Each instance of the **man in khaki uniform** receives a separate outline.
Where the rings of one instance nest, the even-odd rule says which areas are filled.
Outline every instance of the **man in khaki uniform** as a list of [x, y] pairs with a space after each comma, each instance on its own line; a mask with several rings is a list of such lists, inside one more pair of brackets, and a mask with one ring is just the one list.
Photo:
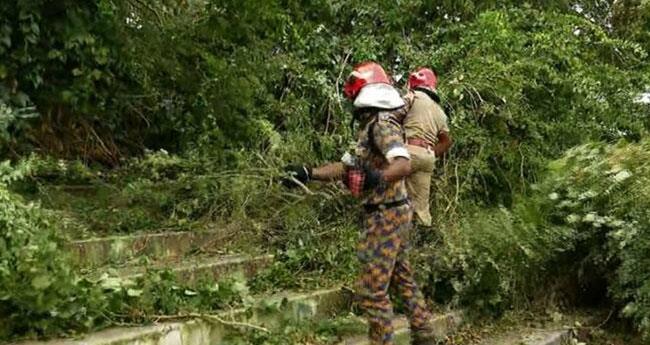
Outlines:
[[436, 93], [437, 79], [435, 74], [430, 68], [421, 68], [410, 74], [408, 83], [409, 93], [406, 98], [412, 105], [403, 123], [407, 141], [407, 148], [411, 157], [412, 174], [406, 179], [408, 194], [413, 204], [415, 212], [415, 218], [420, 225], [431, 226], [432, 222], [430, 211], [430, 185], [436, 159], [447, 152], [452, 142], [449, 134], [448, 119], [439, 103], [439, 98]]

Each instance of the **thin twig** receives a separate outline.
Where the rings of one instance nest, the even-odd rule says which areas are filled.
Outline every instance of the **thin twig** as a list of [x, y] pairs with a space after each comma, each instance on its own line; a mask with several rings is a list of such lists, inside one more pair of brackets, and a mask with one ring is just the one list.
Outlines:
[[336, 81], [335, 85], [336, 91], [336, 95], [339, 106], [341, 112], [345, 112], [341, 102], [340, 96], [339, 85], [346, 65], [352, 53], [351, 51], [348, 51], [340, 67], [339, 74]]
[[521, 142], [518, 147], [518, 151], [519, 151], [521, 157], [520, 172], [520, 176], [522, 181], [522, 185], [524, 189], [524, 191], [526, 187], [524, 170], [525, 166], [525, 157], [521, 149]]
[[311, 191], [308, 187], [294, 177], [290, 175], [290, 179], [295, 183], [309, 195], [315, 195], [315, 193]]
[[96, 139], [100, 145], [101, 148], [105, 151], [106, 155], [112, 159], [112, 160], [117, 161], [117, 159], [115, 153], [110, 150], [95, 130], [94, 128], [86, 123], [84, 123], [84, 125]]
[[588, 327], [591, 329], [598, 329], [602, 328], [605, 324], [607, 324], [613, 315], [615, 311], [615, 308], [612, 308], [609, 313], [606, 319], [596, 326], [594, 327]]
[[[457, 205], [459, 201], [460, 187], [460, 180], [458, 174], [458, 162], [455, 166], [455, 170], [454, 174], [456, 182], [455, 205], [456, 203]], [[448, 212], [454, 204], [453, 202], [450, 202], [447, 207], [446, 206], [445, 212]]]
[[[274, 169], [259, 152], [256, 152], [255, 154], [262, 162], [267, 167], [266, 169], [273, 170]], [[261, 169], [265, 169], [265, 168], [263, 168]]]

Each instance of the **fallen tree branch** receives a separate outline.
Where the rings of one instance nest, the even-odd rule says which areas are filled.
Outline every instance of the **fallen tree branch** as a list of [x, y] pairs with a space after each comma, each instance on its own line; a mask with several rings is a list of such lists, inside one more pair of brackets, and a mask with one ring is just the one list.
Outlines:
[[294, 176], [290, 176], [290, 179], [306, 193], [309, 195], [314, 195], [315, 193], [310, 190], [307, 186], [300, 181], [295, 178]]

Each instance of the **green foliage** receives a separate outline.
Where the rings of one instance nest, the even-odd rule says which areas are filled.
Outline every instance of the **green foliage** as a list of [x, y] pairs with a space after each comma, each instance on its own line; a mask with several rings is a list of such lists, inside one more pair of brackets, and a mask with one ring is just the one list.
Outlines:
[[647, 1], [635, 0], [627, 0], [623, 1], [617, 1], [612, 5], [611, 22], [614, 33], [619, 37], [638, 42], [648, 51], [650, 48], [650, 5]]
[[[436, 297], [497, 312], [526, 299], [554, 273], [573, 274], [588, 265], [602, 268], [617, 299], [626, 303], [625, 313], [635, 318], [644, 330], [648, 328], [647, 284], [642, 209], [626, 197], [644, 198], [637, 189], [607, 190], [605, 173], [581, 181], [585, 171], [571, 175], [574, 167], [594, 159], [561, 161], [562, 168], [542, 176], [546, 164], [569, 148], [590, 141], [640, 140], [647, 134], [649, 109], [631, 100], [648, 86], [648, 1], [386, 1], [189, 1], [146, 2], [125, 0], [71, 1], [19, 0], [0, 3], [0, 153], [17, 157], [36, 150], [56, 157], [32, 160], [19, 170], [8, 163], [0, 164], [0, 220], [2, 226], [1, 279], [3, 334], [52, 334], [71, 329], [86, 329], [117, 320], [146, 320], [146, 315], [198, 308], [217, 308], [238, 298], [209, 287], [187, 294], [164, 274], [110, 288], [81, 279], [69, 270], [56, 232], [72, 225], [112, 233], [183, 227], [223, 219], [249, 230], [251, 238], [276, 250], [280, 261], [252, 284], [256, 290], [318, 284], [317, 278], [348, 281], [355, 270], [353, 204], [338, 187], [314, 187], [309, 197], [282, 189], [274, 182], [286, 162], [318, 162], [337, 159], [350, 142], [349, 113], [340, 94], [341, 83], [354, 63], [367, 59], [379, 60], [395, 76], [421, 65], [434, 66], [440, 73], [440, 93], [452, 119], [453, 150], [443, 162], [433, 204], [440, 230], [441, 248], [425, 267]], [[67, 185], [93, 185], [92, 192], [70, 192]], [[112, 164], [114, 170], [97, 169], [96, 163]], [[591, 264], [573, 265], [576, 256]], [[42, 199], [42, 206], [28, 202], [32, 199]]]
[[637, 326], [648, 337], [650, 314], [648, 280], [650, 276], [648, 244], [650, 243], [648, 201], [650, 140], [644, 139], [638, 143], [621, 142], [615, 145], [599, 143], [579, 146], [568, 151], [562, 158], [551, 163], [548, 171], [530, 195], [516, 199], [511, 209], [479, 210], [461, 222], [459, 229], [444, 231], [442, 245], [436, 248], [436, 256], [428, 263], [429, 281], [435, 298], [445, 294], [457, 303], [478, 307], [484, 310], [500, 312], [514, 304], [519, 305], [539, 296], [551, 297], [555, 294], [580, 300], [601, 287], [592, 285], [606, 284], [612, 298], [620, 308], [622, 315], [634, 319]]
[[207, 281], [200, 282], [194, 287], [190, 288], [178, 282], [173, 272], [167, 271], [150, 271], [145, 275], [134, 280], [111, 277], [107, 273], [93, 284], [102, 289], [106, 302], [105, 310], [108, 315], [107, 323], [132, 322], [145, 323], [159, 315], [171, 316], [192, 313], [198, 311], [211, 311], [240, 306], [250, 303], [250, 297], [243, 277], [238, 277], [226, 279], [219, 282]]
[[29, 135], [16, 137], [17, 144], [29, 141], [57, 155], [87, 158], [117, 164], [119, 156], [137, 148], [196, 149], [229, 164], [229, 150], [278, 148], [297, 153], [284, 139], [300, 137], [301, 152], [310, 149], [321, 159], [337, 158], [349, 138], [348, 116], [343, 106], [339, 88], [351, 64], [366, 59], [377, 59], [398, 75], [418, 65], [432, 65], [441, 72], [441, 92], [454, 115], [456, 146], [453, 158], [460, 163], [463, 196], [509, 203], [510, 194], [533, 180], [544, 159], [588, 139], [638, 137], [647, 125], [646, 118], [629, 118], [636, 109], [627, 101], [647, 85], [647, 77], [637, 71], [646, 67], [642, 33], [637, 41], [616, 39], [607, 30], [611, 24], [623, 38], [628, 31], [641, 32], [647, 20], [640, 14], [629, 30], [621, 17], [645, 5], [628, 3], [613, 6], [607, 1], [581, 3], [581, 15], [566, 1], [497, 2], [493, 1], [381, 1], [371, 4], [361, 1], [266, 1], [223, 1], [205, 4], [165, 1], [144, 5], [134, 1], [60, 2], [54, 7], [41, 0], [2, 4], [2, 41], [4, 98], [19, 107], [33, 102], [41, 115]]
[[[277, 248], [276, 260], [272, 266], [256, 276], [251, 282], [251, 288], [257, 291], [265, 291], [311, 287], [328, 287], [335, 283], [352, 282], [356, 276], [357, 268], [357, 262], [355, 248], [359, 229], [353, 224], [349, 224], [347, 217], [341, 224], [334, 221], [323, 221], [306, 207], [301, 207], [292, 212], [301, 212], [300, 224], [291, 224], [285, 221], [283, 230], [274, 234], [271, 238], [271, 244]], [[297, 214], [289, 214], [288, 218], [297, 217]]]
[[63, 250], [63, 240], [60, 233], [66, 230], [63, 223], [52, 213], [10, 191], [9, 184], [27, 178], [38, 165], [36, 158], [13, 166], [6, 162], [0, 164], [0, 284], [0, 340], [26, 336], [37, 337], [57, 335], [103, 327], [114, 323], [131, 322], [146, 322], [155, 316], [198, 311], [211, 311], [221, 309], [227, 306], [241, 305], [248, 301], [248, 289], [242, 279], [235, 278], [217, 283], [210, 281], [202, 282], [192, 289], [179, 282], [171, 272], [150, 272], [136, 280], [125, 280], [106, 275], [97, 280], [82, 278], [73, 270], [69, 254]]
[[[630, 99], [644, 87], [644, 77], [633, 71], [641, 67], [647, 53], [637, 45], [609, 38], [602, 29], [579, 17], [555, 13], [526, 10], [503, 12], [485, 12], [478, 16], [475, 22], [457, 27], [439, 31], [438, 41], [446, 42], [431, 55], [423, 55], [415, 60], [418, 64], [433, 65], [440, 69], [443, 80], [442, 90], [452, 109], [454, 127], [458, 129], [452, 159], [459, 162], [459, 175], [461, 186], [468, 194], [510, 205], [512, 192], [522, 191], [527, 184], [534, 181], [537, 173], [549, 157], [555, 157], [568, 148], [588, 140], [615, 140], [620, 137], [637, 138], [644, 133], [648, 123], [647, 112], [631, 103]], [[616, 50], [622, 55], [611, 55]]]
[[0, 298], [2, 302], [0, 316], [3, 320], [0, 330], [0, 339], [29, 332], [46, 333], [58, 332], [62, 329], [69, 329], [90, 326], [99, 315], [93, 304], [98, 292], [79, 282], [74, 272], [71, 271], [65, 256], [60, 249], [61, 241], [53, 230], [52, 224], [38, 206], [25, 201], [8, 191], [7, 182], [16, 178], [24, 173], [26, 166], [7, 174], [8, 165], [3, 165], [3, 178], [0, 184], [0, 228], [2, 232], [0, 238]]
[[9, 106], [0, 98], [0, 150], [3, 150], [11, 145], [16, 136], [16, 133], [20, 131], [23, 126], [26, 119], [37, 117], [38, 115], [33, 107], [24, 107], [19, 109], [15, 109]]
[[650, 261], [650, 241], [648, 203], [650, 172], [648, 157], [650, 153], [650, 142], [646, 139], [637, 144], [622, 143], [610, 146], [600, 145], [585, 145], [569, 151], [563, 159], [552, 165], [552, 192], [548, 194], [554, 205], [552, 216], [560, 223], [573, 228], [579, 233], [578, 244], [589, 249], [585, 256], [602, 269], [610, 284], [610, 291], [613, 297], [624, 305], [622, 315], [633, 318], [646, 337], [650, 337], [650, 284]]
[[184, 157], [175, 156], [162, 151], [151, 153], [140, 159], [136, 159], [119, 171], [114, 172], [109, 179], [123, 185], [122, 194], [131, 200], [133, 205], [152, 205], [171, 220], [177, 222], [210, 222], [227, 220], [227, 224], [234, 224], [248, 235], [248, 247], [254, 247], [252, 241], [256, 241], [267, 250], [276, 251], [276, 260], [272, 267], [254, 279], [250, 286], [257, 291], [264, 291], [309, 286], [327, 285], [334, 281], [349, 281], [355, 270], [356, 259], [354, 251], [358, 230], [353, 217], [358, 211], [355, 201], [346, 195], [341, 185], [324, 186], [310, 183], [311, 195], [301, 195], [298, 191], [282, 188], [277, 182], [283, 155], [282, 148], [262, 155], [240, 152], [232, 159], [237, 162], [235, 167], [227, 169], [201, 156], [191, 155]]

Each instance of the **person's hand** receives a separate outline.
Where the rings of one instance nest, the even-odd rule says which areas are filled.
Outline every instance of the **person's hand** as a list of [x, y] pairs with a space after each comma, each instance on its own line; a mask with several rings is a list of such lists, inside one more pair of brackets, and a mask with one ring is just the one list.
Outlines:
[[370, 190], [375, 188], [382, 182], [383, 178], [383, 177], [380, 171], [373, 169], [369, 167], [365, 167], [364, 170], [365, 177], [364, 181], [363, 190], [365, 191]]
[[289, 188], [293, 188], [298, 186], [296, 180], [301, 183], [304, 184], [311, 180], [311, 169], [303, 165], [290, 165], [284, 168], [284, 172], [289, 176], [284, 177], [281, 182], [285, 187]]
[[360, 168], [355, 167], [348, 169], [347, 174], [344, 180], [345, 185], [347, 186], [353, 196], [357, 197], [361, 195], [363, 191], [374, 189], [382, 182], [383, 178], [381, 173], [368, 167]]

